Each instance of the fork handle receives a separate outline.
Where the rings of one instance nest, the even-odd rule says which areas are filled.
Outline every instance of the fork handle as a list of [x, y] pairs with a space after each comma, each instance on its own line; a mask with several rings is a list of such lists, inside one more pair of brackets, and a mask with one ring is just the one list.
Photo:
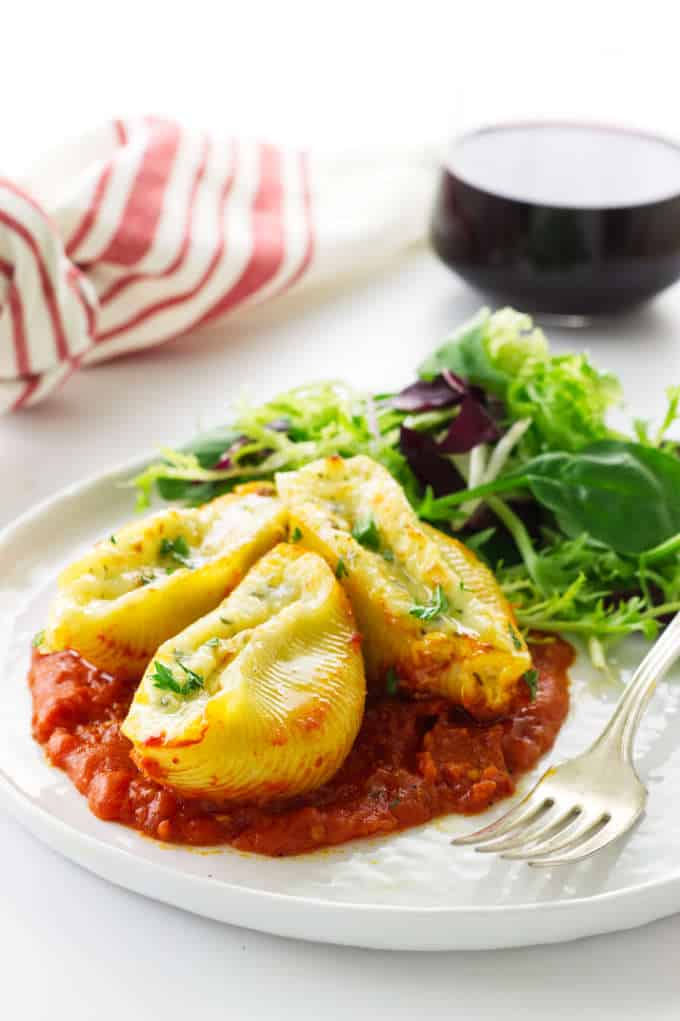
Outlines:
[[624, 760], [632, 765], [634, 739], [644, 712], [656, 688], [658, 682], [680, 655], [680, 613], [678, 613], [664, 631], [662, 635], [650, 650], [636, 670], [624, 691], [609, 722], [592, 746], [592, 751], [602, 751], [609, 752], [613, 747]]

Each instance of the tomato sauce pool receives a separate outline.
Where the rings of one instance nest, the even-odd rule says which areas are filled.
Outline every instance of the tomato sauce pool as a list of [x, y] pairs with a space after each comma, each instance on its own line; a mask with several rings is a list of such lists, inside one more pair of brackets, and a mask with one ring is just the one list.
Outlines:
[[513, 793], [517, 776], [531, 768], [552, 745], [567, 713], [569, 700], [567, 671], [573, 659], [572, 647], [560, 639], [533, 645], [531, 652], [539, 677], [535, 701], [527, 695], [511, 717], [479, 725], [441, 698], [370, 697], [356, 743], [339, 772], [323, 787], [307, 795], [262, 806], [203, 799], [187, 799], [140, 774], [130, 757], [131, 743], [119, 732], [136, 686], [95, 669], [72, 651], [33, 656], [29, 680], [33, 701], [33, 733], [54, 765], [64, 770], [99, 818], [123, 823], [161, 841], [195, 845], [230, 844], [239, 849], [274, 856], [293, 855], [363, 837], [396, 832], [449, 813], [475, 814]]

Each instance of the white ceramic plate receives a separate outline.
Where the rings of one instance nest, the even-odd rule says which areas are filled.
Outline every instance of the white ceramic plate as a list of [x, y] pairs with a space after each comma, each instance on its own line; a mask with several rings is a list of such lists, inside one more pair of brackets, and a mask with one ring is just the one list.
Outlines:
[[[128, 889], [215, 919], [280, 935], [374, 948], [407, 949], [478, 949], [554, 942], [635, 926], [680, 910], [680, 685], [671, 678], [656, 695], [638, 742], [639, 769], [650, 790], [648, 812], [631, 836], [588, 862], [564, 869], [537, 870], [450, 846], [451, 837], [481, 826], [481, 820], [450, 817], [396, 836], [360, 842], [313, 855], [274, 860], [223, 849], [204, 852], [163, 846], [122, 827], [97, 820], [63, 774], [49, 765], [30, 735], [30, 702], [25, 681], [32, 635], [43, 626], [56, 572], [96, 538], [110, 533], [133, 513], [133, 494], [121, 485], [143, 461], [69, 489], [36, 508], [0, 534], [0, 799], [32, 833], [80, 865]], [[567, 757], [584, 747], [601, 727], [617, 695], [617, 688], [597, 682], [581, 660], [572, 672], [572, 711], [559, 737], [555, 757]], [[632, 645], [620, 657], [630, 668], [642, 652], [642, 646]]]

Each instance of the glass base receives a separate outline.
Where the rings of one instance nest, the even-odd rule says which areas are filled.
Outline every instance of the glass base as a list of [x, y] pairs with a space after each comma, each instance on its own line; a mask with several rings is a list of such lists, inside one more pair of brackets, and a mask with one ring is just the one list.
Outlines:
[[591, 325], [596, 317], [588, 315], [546, 313], [538, 313], [533, 315], [534, 321], [539, 325], [544, 325], [547, 327], [552, 327], [572, 329], [578, 329], [587, 327]]

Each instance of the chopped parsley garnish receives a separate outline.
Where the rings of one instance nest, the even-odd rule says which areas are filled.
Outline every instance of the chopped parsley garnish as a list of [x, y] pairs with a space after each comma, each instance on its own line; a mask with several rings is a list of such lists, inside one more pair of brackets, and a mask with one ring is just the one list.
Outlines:
[[392, 550], [388, 549], [382, 549], [382, 555], [384, 560], [390, 563], [394, 561], [394, 554]]
[[399, 687], [400, 680], [394, 667], [390, 667], [387, 672], [385, 686], [386, 693], [390, 696], [396, 695]]
[[459, 584], [460, 591], [469, 591], [467, 588], [463, 579], [460, 579]]
[[392, 810], [397, 807], [401, 803], [401, 799], [399, 798], [395, 798], [389, 802], [388, 805], [389, 809]]
[[219, 638], [215, 636], [211, 638], [204, 643], [208, 647], [215, 647], [219, 646], [220, 642]]
[[352, 530], [352, 535], [354, 539], [367, 549], [374, 551], [379, 551], [380, 547], [380, 535], [376, 524], [373, 518], [370, 516], [361, 521], [357, 522]]
[[[517, 640], [532, 631], [582, 637], [597, 668], [606, 669], [609, 650], [631, 633], [654, 639], [670, 615], [680, 610], [680, 386], [671, 386], [657, 423], [634, 420], [625, 432], [611, 430], [606, 414], [622, 397], [618, 380], [596, 369], [582, 353], [551, 352], [547, 339], [527, 316], [507, 308], [494, 312], [485, 309], [458, 329], [417, 371], [418, 379], [399, 393], [364, 394], [336, 381], [302, 385], [260, 406], [241, 401], [229, 424], [198, 437], [184, 450], [168, 451], [136, 479], [142, 507], [156, 490], [164, 500], [200, 505], [245, 481], [273, 481], [275, 473], [294, 471], [328, 455], [368, 456], [379, 462], [398, 481], [418, 518], [446, 531], [459, 530], [469, 548], [482, 554], [514, 608]], [[464, 443], [487, 446], [487, 469], [470, 490], [446, 453], [462, 441], [463, 426], [471, 431]], [[370, 550], [378, 534], [368, 521], [355, 536]], [[495, 405], [502, 414], [502, 438], [488, 412]], [[474, 415], [460, 414], [461, 397]], [[488, 528], [489, 514], [498, 521]]]
[[185, 538], [181, 535], [173, 539], [163, 538], [160, 545], [160, 557], [169, 557], [183, 566], [187, 567], [191, 567], [190, 556], [190, 549]]
[[178, 660], [178, 664], [181, 670], [184, 672], [188, 679], [186, 683], [194, 686], [193, 690], [197, 690], [203, 687], [204, 681], [202, 676], [189, 668], [180, 660]]
[[538, 671], [535, 669], [530, 669], [523, 674], [523, 679], [529, 690], [531, 701], [535, 701], [538, 688]]
[[342, 579], [343, 577], [347, 577], [349, 573], [343, 558], [340, 557], [336, 565], [335, 571], [335, 575], [338, 580]]
[[177, 680], [171, 670], [157, 659], [154, 663], [154, 672], [151, 677], [155, 687], [161, 690], [170, 691], [178, 695], [185, 697], [204, 687], [203, 677], [181, 664], [177, 664], [188, 674], [186, 681], [182, 682]]
[[179, 694], [183, 694], [183, 685], [176, 680], [171, 670], [159, 661], [154, 661], [154, 672], [151, 676], [155, 687], [161, 690], [168, 690]]
[[520, 638], [515, 630], [510, 624], [508, 629], [514, 648], [518, 651], [522, 649], [522, 643]]
[[221, 623], [228, 627], [231, 627], [232, 623], [230, 620], [224, 617], [220, 616], [219, 619]]
[[437, 585], [433, 596], [428, 604], [417, 604], [412, 607], [409, 612], [411, 615], [422, 621], [431, 621], [444, 614], [446, 614], [449, 608], [449, 601], [441, 585]]
[[303, 538], [303, 534], [300, 528], [296, 526], [293, 531], [289, 540], [293, 543], [297, 543]]
[[155, 575], [151, 572], [150, 572], [144, 570], [140, 572], [140, 578], [139, 580], [141, 585], [145, 585], [149, 584], [155, 580]]
[[43, 643], [45, 635], [45, 630], [40, 630], [34, 635], [31, 643], [33, 648], [38, 648]]
[[117, 544], [117, 540], [115, 535], [111, 534], [109, 538], [110, 543], [115, 545]]

